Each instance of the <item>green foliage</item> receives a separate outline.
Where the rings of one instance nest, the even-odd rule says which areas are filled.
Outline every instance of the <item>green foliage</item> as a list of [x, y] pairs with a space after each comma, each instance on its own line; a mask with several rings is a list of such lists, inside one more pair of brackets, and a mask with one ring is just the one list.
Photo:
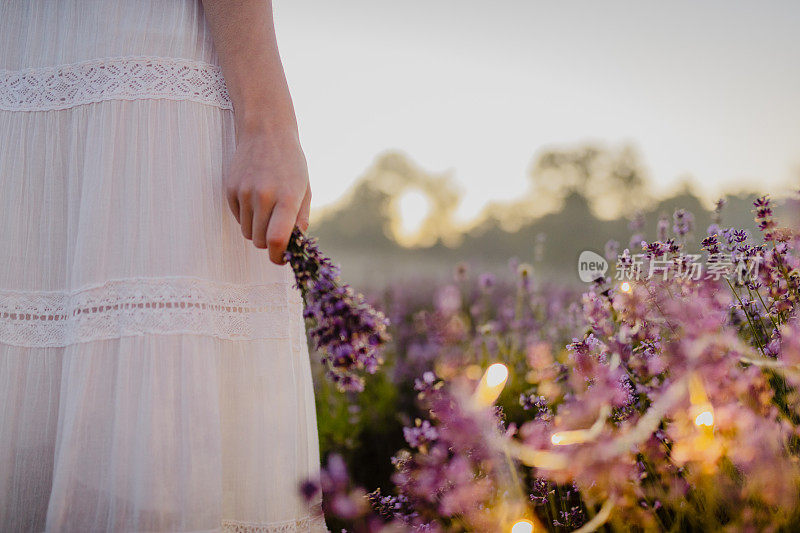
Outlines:
[[386, 372], [380, 372], [366, 377], [365, 390], [360, 393], [342, 393], [317, 370], [315, 380], [316, 391], [315, 396], [321, 456], [325, 457], [331, 452], [339, 453], [349, 464], [364, 466], [354, 471], [354, 480], [365, 486], [389, 488], [388, 478], [393, 468], [387, 458], [404, 445], [402, 430], [403, 421], [399, 416], [401, 403], [408, 400], [401, 397], [399, 389], [390, 379]]

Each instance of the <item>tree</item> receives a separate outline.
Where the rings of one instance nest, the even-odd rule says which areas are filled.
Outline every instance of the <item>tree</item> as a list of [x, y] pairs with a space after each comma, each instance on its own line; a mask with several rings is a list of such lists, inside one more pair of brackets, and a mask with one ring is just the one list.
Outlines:
[[628, 214], [635, 208], [641, 208], [648, 199], [645, 172], [637, 152], [631, 145], [625, 145], [617, 149], [604, 148], [594, 144], [589, 144], [575, 148], [551, 149], [542, 153], [535, 161], [529, 174], [532, 182], [531, 194], [541, 202], [560, 205], [567, 196], [575, 192], [589, 199], [589, 204], [593, 212], [598, 218], [609, 219]]

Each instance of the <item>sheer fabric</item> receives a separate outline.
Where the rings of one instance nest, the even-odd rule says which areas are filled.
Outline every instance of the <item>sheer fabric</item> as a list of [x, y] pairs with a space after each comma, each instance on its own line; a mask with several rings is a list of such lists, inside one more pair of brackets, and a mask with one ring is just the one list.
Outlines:
[[82, 1], [15, 0], [0, 2], [0, 531], [150, 531], [327, 532], [318, 498], [307, 505], [298, 494], [298, 483], [319, 470], [319, 450], [311, 372], [298, 292], [288, 265], [277, 266], [244, 238], [225, 201], [221, 179], [234, 152], [233, 112], [199, 2], [150, 0]]

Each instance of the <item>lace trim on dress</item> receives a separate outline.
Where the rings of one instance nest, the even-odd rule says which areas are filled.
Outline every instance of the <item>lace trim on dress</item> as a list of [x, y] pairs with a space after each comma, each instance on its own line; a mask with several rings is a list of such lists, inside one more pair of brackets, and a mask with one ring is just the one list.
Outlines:
[[309, 515], [299, 519], [267, 523], [248, 522], [235, 520], [222, 520], [222, 531], [225, 533], [318, 533], [323, 532], [330, 533], [325, 522], [321, 504], [317, 504], [311, 507]]
[[100, 285], [87, 286], [71, 292], [0, 290], [0, 343], [31, 347], [61, 347], [80, 342], [149, 333], [185, 333], [206, 335], [227, 339], [287, 339], [292, 333], [299, 334], [303, 324], [301, 316], [302, 300], [293, 290], [291, 283], [284, 281], [265, 284], [233, 284], [193, 277], [116, 278]]
[[199, 61], [174, 58], [154, 57], [116, 57], [98, 59], [52, 67], [31, 68], [22, 70], [0, 70], [0, 110], [17, 111], [34, 111], [66, 109], [80, 105], [110, 100], [163, 99], [194, 101], [219, 107], [223, 109], [232, 109], [232, 104], [219, 66]]

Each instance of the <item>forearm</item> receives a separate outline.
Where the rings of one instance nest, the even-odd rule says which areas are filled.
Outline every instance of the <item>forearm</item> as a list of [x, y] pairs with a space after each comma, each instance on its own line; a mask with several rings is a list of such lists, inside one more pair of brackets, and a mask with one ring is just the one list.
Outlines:
[[233, 103], [237, 139], [244, 135], [297, 136], [297, 124], [294, 110], [279, 53], [274, 29], [271, 0], [203, 0], [204, 10], [230, 96]]

